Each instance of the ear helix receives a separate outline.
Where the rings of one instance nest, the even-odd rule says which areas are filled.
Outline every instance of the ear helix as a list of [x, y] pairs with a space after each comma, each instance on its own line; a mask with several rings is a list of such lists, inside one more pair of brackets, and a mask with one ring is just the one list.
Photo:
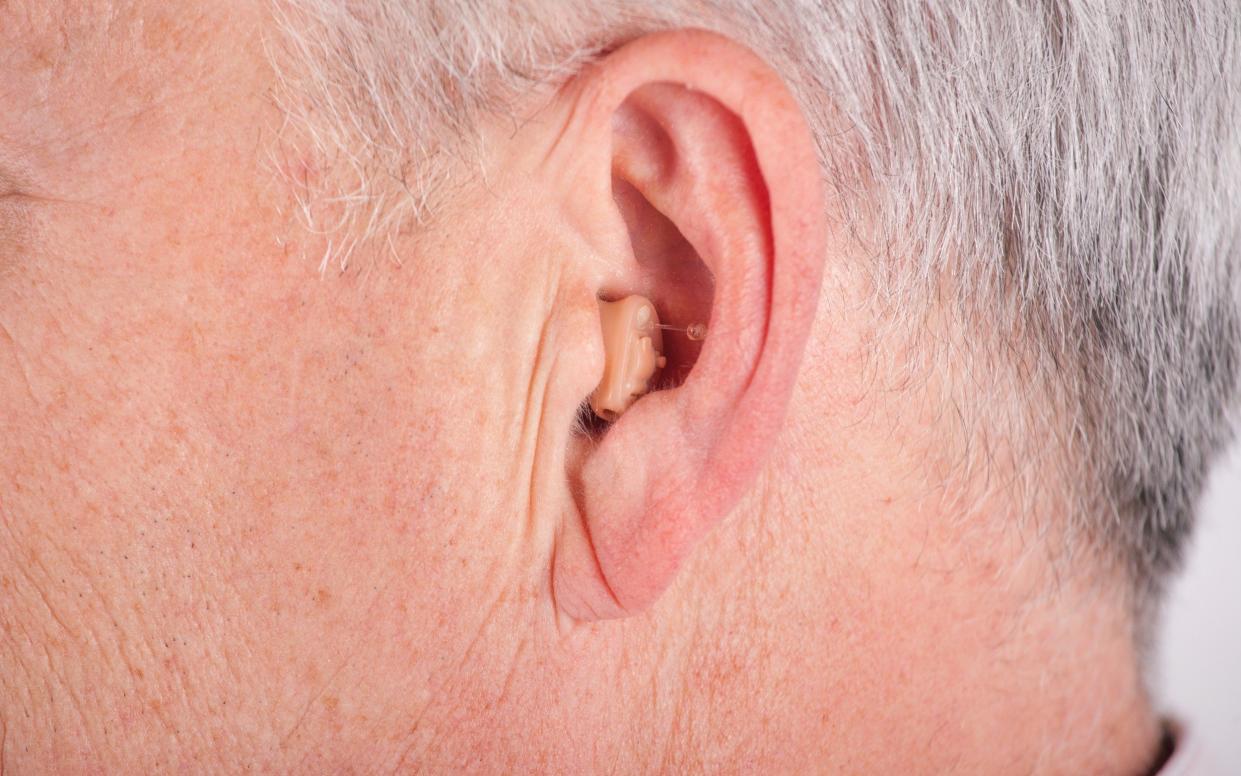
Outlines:
[[604, 376], [590, 398], [590, 406], [597, 416], [609, 422], [614, 421], [640, 397], [649, 391], [652, 380], [658, 370], [666, 366], [662, 332], [668, 330], [683, 333], [691, 340], [700, 340], [706, 337], [706, 324], [696, 323], [684, 329], [661, 324], [654, 306], [645, 296], [632, 295], [614, 302], [599, 300], [601, 323], [605, 352]]

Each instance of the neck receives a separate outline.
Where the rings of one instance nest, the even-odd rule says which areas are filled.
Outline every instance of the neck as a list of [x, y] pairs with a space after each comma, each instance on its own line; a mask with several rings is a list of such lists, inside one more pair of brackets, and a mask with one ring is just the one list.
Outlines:
[[[702, 634], [679, 659], [687, 684], [681, 709], [708, 709], [712, 723], [687, 740], [695, 747], [753, 746], [744, 756], [768, 769], [883, 772], [1039, 772], [1142, 773], [1157, 757], [1159, 725], [1144, 691], [1125, 586], [1084, 557], [1073, 558], [1072, 572], [1046, 537], [1034, 535], [1042, 518], [988, 505], [967, 514], [945, 511], [944, 504], [961, 503], [924, 484], [902, 488], [900, 479], [877, 464], [896, 457], [860, 452], [855, 456], [815, 449], [793, 431], [786, 438], [751, 499], [697, 555], [693, 567], [665, 605], [694, 619], [692, 626], [673, 618], [668, 631]], [[823, 758], [810, 762], [785, 761], [808, 740], [820, 741]], [[807, 471], [806, 460], [824, 462], [815, 481], [781, 477], [780, 471]], [[731, 717], [727, 710], [753, 708], [759, 696], [766, 713], [751, 721]], [[667, 641], [643, 634], [667, 658]]]

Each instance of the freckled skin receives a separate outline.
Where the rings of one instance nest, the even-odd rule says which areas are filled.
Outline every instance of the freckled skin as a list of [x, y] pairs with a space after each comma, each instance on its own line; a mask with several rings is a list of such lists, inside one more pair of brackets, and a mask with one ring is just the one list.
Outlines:
[[[995, 772], [1120, 770], [1142, 758], [1153, 724], [1137, 681], [1121, 608], [1070, 577], [1057, 596], [1043, 595], [1041, 555], [971, 519], [937, 513], [945, 494], [925, 492], [919, 466], [939, 454], [892, 420], [911, 411], [864, 397], [876, 378], [861, 367], [867, 327], [847, 317], [863, 294], [846, 268], [829, 271], [824, 300], [782, 436], [743, 503], [698, 547], [651, 609], [617, 621], [565, 625], [549, 582], [559, 527], [573, 501], [563, 469], [594, 443], [567, 433], [600, 368], [590, 342], [595, 299], [570, 283], [581, 243], [546, 197], [548, 183], [504, 174], [530, 136], [507, 131], [486, 187], [460, 168], [431, 226], [398, 238], [399, 267], [378, 250], [358, 253], [347, 271], [318, 272], [324, 240], [296, 226], [288, 182], [325, 174], [321, 164], [284, 146], [261, 38], [271, 20], [250, 3], [18, 3], [0, 4], [0, 737], [0, 770], [7, 772], [454, 772], [626, 773]], [[682, 238], [661, 224], [642, 239], [684, 250]], [[670, 353], [679, 363], [698, 347], [675, 342]], [[933, 410], [912, 424], [933, 428]]]

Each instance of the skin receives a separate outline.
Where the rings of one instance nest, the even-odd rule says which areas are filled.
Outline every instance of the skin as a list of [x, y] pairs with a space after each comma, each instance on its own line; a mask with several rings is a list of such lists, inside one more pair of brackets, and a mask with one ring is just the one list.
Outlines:
[[[394, 238], [400, 264], [367, 247], [345, 272], [317, 270], [324, 239], [299, 228], [290, 213], [295, 194], [278, 173], [327, 176], [318, 159], [287, 151], [261, 35], [270, 20], [250, 4], [15, 4], [0, 5], [0, 687], [0, 764], [5, 772], [663, 772], [1140, 773], [1152, 762], [1159, 732], [1142, 687], [1121, 582], [1085, 554], [1068, 568], [1057, 564], [1054, 509], [1018, 520], [1023, 501], [1004, 488], [984, 487], [959, 463], [969, 441], [940, 409], [957, 381], [938, 369], [904, 382], [892, 359], [871, 359], [879, 324], [866, 303], [869, 252], [854, 244], [819, 182], [808, 133], [777, 75], [730, 42], [694, 32], [650, 36], [621, 49], [556, 92], [530, 95], [523, 125], [483, 126], [485, 157], [463, 166], [429, 223]], [[603, 368], [595, 298], [646, 292], [675, 324], [711, 319], [706, 345], [670, 344], [669, 388], [644, 397], [612, 428], [584, 434], [574, 420]]]

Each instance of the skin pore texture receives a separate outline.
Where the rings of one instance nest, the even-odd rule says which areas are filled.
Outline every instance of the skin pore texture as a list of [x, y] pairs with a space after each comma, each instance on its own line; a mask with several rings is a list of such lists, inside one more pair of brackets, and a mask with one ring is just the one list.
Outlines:
[[[344, 273], [317, 267], [326, 239], [296, 226], [288, 180], [329, 175], [324, 160], [285, 151], [258, 3], [0, 4], [0, 675], [0, 770], [17, 773], [205, 771], [316, 772], [1141, 773], [1154, 757], [1159, 728], [1143, 691], [1122, 584], [1084, 557], [1067, 566], [1054, 550], [1054, 514], [1022, 515], [1020, 498], [961, 476], [966, 441], [942, 407], [953, 380], [934, 369], [909, 382], [873, 351], [880, 327], [866, 302], [869, 253], [854, 245], [819, 183], [809, 135], [776, 75], [734, 43], [693, 31], [648, 36], [619, 49], [558, 90], [533, 93], [521, 115], [484, 126], [481, 159], [461, 160], [428, 221], [394, 235], [395, 251], [362, 250]], [[665, 389], [643, 396], [612, 428], [582, 428], [578, 415], [603, 369], [597, 298], [647, 294], [670, 325], [711, 320], [702, 348], [669, 338]]]

